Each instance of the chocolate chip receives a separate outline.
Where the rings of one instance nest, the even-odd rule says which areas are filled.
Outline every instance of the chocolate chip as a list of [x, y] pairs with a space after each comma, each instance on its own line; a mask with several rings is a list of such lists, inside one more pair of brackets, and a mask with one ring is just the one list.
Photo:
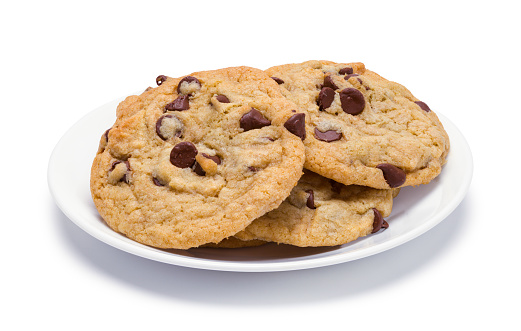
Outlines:
[[304, 140], [306, 136], [305, 119], [305, 114], [303, 113], [298, 113], [293, 115], [284, 123], [284, 127], [290, 132], [295, 135]]
[[166, 111], [181, 111], [189, 109], [189, 96], [187, 95], [180, 95], [172, 102], [166, 105], [165, 108]]
[[252, 172], [256, 172], [259, 170], [257, 168], [252, 166], [248, 166], [248, 169]]
[[306, 202], [306, 206], [311, 209], [316, 209], [314, 202], [314, 194], [313, 190], [306, 190], [305, 192], [309, 194]]
[[165, 184], [163, 184], [160, 180], [155, 177], [152, 177], [152, 182], [153, 180], [154, 185], [159, 186], [165, 186]]
[[167, 140], [173, 137], [177, 137], [181, 136], [183, 125], [179, 119], [175, 116], [171, 114], [167, 114], [162, 116], [157, 120], [155, 129], [158, 136], [163, 140]]
[[346, 74], [351, 74], [353, 73], [353, 69], [350, 67], [347, 67], [343, 68], [339, 70], [339, 74], [343, 75]]
[[170, 162], [175, 166], [181, 168], [188, 168], [193, 166], [195, 162], [195, 157], [197, 154], [197, 149], [193, 143], [189, 142], [181, 142], [174, 146], [170, 154]]
[[332, 88], [328, 87], [323, 87], [320, 92], [318, 98], [318, 105], [320, 110], [323, 110], [331, 106], [332, 103], [334, 99], [335, 93], [335, 92]]
[[387, 163], [383, 163], [378, 165], [375, 167], [381, 170], [382, 170], [384, 178], [390, 187], [393, 188], [401, 186], [405, 181], [406, 179], [406, 173], [401, 169], [393, 165]]
[[381, 227], [385, 229], [387, 229], [389, 226], [388, 222], [384, 220], [383, 221], [382, 226]]
[[382, 226], [384, 221], [382, 216], [380, 212], [375, 208], [372, 208], [374, 213], [373, 229], [371, 233], [375, 233], [379, 231], [380, 230]]
[[106, 142], [108, 142], [109, 136], [108, 137], [110, 130], [113, 128], [110, 128], [105, 131], [103, 136], [105, 137]]
[[363, 84], [362, 80], [359, 78], [357, 78], [357, 81], [361, 84]]
[[218, 165], [222, 164], [221, 163], [221, 159], [217, 156], [211, 156], [205, 153], [202, 153], [202, 156], [206, 158], [210, 159], [216, 163]]
[[423, 110], [427, 112], [430, 112], [430, 109], [427, 104], [421, 101], [415, 101], [416, 104]]
[[340, 140], [342, 136], [342, 133], [340, 133], [335, 130], [328, 130], [324, 132], [321, 131], [316, 128], [315, 127], [314, 134], [315, 138], [322, 141], [329, 142]]
[[156, 82], [159, 87], [163, 82], [167, 80], [168, 77], [164, 75], [160, 75], [156, 78]]
[[359, 76], [358, 74], [349, 74], [344, 77], [344, 78], [346, 81], [350, 79], [348, 78]]
[[328, 87], [334, 90], [338, 89], [338, 87], [334, 82], [331, 76], [330, 77], [329, 75], [324, 77], [324, 82], [323, 87]]
[[119, 181], [124, 183], [129, 184], [130, 180], [130, 176], [129, 171], [131, 170], [129, 161], [128, 160], [126, 161], [117, 161], [113, 162], [110, 169], [109, 168], [109, 173], [113, 171], [116, 167], [118, 164], [123, 163], [126, 165], [127, 170], [125, 174]]
[[249, 112], [243, 115], [240, 120], [240, 127], [244, 129], [244, 131], [248, 131], [254, 129], [258, 129], [267, 126], [271, 125], [271, 121], [270, 121], [263, 116], [259, 111], [254, 108], [252, 108]]
[[177, 87], [177, 92], [178, 94], [182, 94], [182, 92], [181, 87], [183, 83], [192, 84], [190, 83], [195, 83], [199, 85], [200, 88], [201, 84], [200, 81], [196, 78], [192, 76], [187, 76], [180, 80], [180, 81]]
[[217, 95], [216, 98], [219, 102], [224, 103], [230, 103], [230, 100], [224, 95]]
[[280, 84], [284, 84], [284, 81], [281, 79], [277, 77], [270, 77], [276, 82], [280, 85]]
[[199, 163], [197, 162], [195, 162], [193, 169], [196, 174], [200, 176], [205, 176], [206, 174], [206, 173]]
[[340, 98], [342, 110], [347, 113], [352, 115], [356, 115], [360, 113], [364, 110], [365, 106], [365, 100], [363, 94], [355, 88], [346, 88], [340, 92]]

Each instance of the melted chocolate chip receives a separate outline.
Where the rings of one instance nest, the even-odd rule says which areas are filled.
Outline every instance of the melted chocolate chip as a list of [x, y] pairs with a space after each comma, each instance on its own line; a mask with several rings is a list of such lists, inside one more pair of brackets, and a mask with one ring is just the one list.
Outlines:
[[173, 118], [173, 116], [169, 114], [161, 116], [157, 121], [155, 127], [157, 135], [161, 138], [161, 139], [166, 141], [168, 138], [163, 136], [161, 132], [161, 128], [163, 120], [166, 118]]
[[344, 77], [344, 78], [346, 81], [350, 79], [348, 78], [359, 76], [358, 74], [349, 74]]
[[110, 130], [113, 128], [110, 128], [105, 131], [103, 136], [105, 137], [106, 142], [108, 142], [109, 136], [108, 137]]
[[115, 169], [118, 164], [123, 163], [126, 165], [127, 171], [125, 174], [119, 181], [124, 183], [129, 184], [130, 180], [130, 176], [129, 171], [131, 170], [129, 161], [127, 160], [125, 161], [117, 161], [113, 162], [110, 169], [109, 168], [109, 172], [111, 172]]
[[343, 68], [339, 70], [339, 74], [343, 75], [347, 74], [351, 74], [353, 73], [353, 69], [350, 67], [347, 67]]
[[164, 75], [160, 75], [156, 78], [156, 82], [159, 87], [163, 82], [167, 80], [168, 77]]
[[378, 165], [375, 167], [381, 170], [382, 170], [384, 178], [388, 184], [391, 188], [395, 188], [400, 186], [405, 182], [406, 178], [406, 173], [401, 169], [393, 165], [387, 163], [383, 163]]
[[224, 103], [230, 103], [230, 100], [224, 95], [217, 95], [216, 98], [219, 102]]
[[334, 82], [331, 76], [330, 77], [329, 75], [324, 77], [324, 82], [323, 87], [328, 87], [334, 90], [338, 89], [338, 87]]
[[315, 138], [322, 141], [329, 142], [340, 140], [342, 136], [342, 133], [340, 133], [335, 130], [328, 130], [324, 132], [321, 131], [316, 128], [315, 127], [314, 134]]
[[193, 170], [197, 175], [201, 176], [205, 176], [206, 174], [206, 173], [198, 162], [195, 162], [193, 169]]
[[244, 129], [244, 131], [248, 131], [254, 129], [258, 129], [267, 126], [271, 125], [271, 121], [270, 121], [263, 116], [259, 111], [254, 108], [252, 108], [249, 112], [243, 115], [240, 120], [240, 127]]
[[314, 194], [313, 190], [306, 190], [305, 192], [309, 194], [306, 202], [306, 206], [311, 209], [316, 209], [316, 207], [314, 203]]
[[277, 77], [270, 77], [276, 82], [280, 85], [280, 84], [284, 84], [284, 81], [281, 79]]
[[214, 155], [216, 156], [211, 156], [205, 153], [202, 153], [202, 156], [206, 158], [210, 159], [216, 163], [218, 165], [222, 164], [221, 163], [221, 159], [218, 156]]
[[334, 99], [335, 93], [335, 92], [332, 88], [328, 87], [323, 87], [320, 92], [318, 98], [318, 105], [320, 110], [322, 110], [326, 109], [331, 106], [332, 103]]
[[155, 177], [152, 177], [152, 182], [153, 180], [154, 185], [159, 186], [165, 186], [165, 184], [163, 184], [160, 180]]
[[180, 81], [177, 87], [177, 92], [178, 94], [182, 94], [181, 90], [181, 86], [183, 83], [187, 83], [189, 84], [194, 83], [194, 82], [200, 86], [202, 86], [201, 85], [200, 81], [196, 78], [192, 76], [187, 76], [180, 80]]
[[375, 233], [380, 230], [382, 226], [384, 221], [382, 216], [380, 212], [375, 208], [373, 208], [374, 216], [373, 229], [371, 233]]
[[423, 110], [427, 112], [430, 112], [430, 109], [427, 104], [421, 101], [415, 101], [416, 104]]
[[384, 220], [383, 221], [381, 228], [387, 229], [389, 226], [388, 222]]
[[170, 162], [175, 166], [181, 168], [188, 168], [193, 166], [195, 162], [195, 157], [197, 154], [197, 149], [193, 143], [189, 142], [181, 142], [174, 146], [170, 154]]
[[165, 106], [165, 111], [181, 111], [189, 109], [189, 99], [188, 95], [179, 95], [174, 101], [170, 103]]
[[340, 92], [340, 98], [342, 110], [347, 113], [352, 115], [356, 115], [360, 113], [364, 110], [365, 106], [365, 98], [361, 92], [354, 88], [346, 88]]
[[284, 123], [284, 127], [290, 132], [295, 135], [304, 140], [306, 136], [305, 119], [305, 114], [303, 113], [298, 113], [293, 115]]

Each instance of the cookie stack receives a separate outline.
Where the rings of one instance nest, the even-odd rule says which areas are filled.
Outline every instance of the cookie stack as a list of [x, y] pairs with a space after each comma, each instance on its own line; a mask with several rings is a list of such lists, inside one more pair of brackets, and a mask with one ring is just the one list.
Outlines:
[[127, 97], [116, 109], [117, 121], [103, 134], [91, 171], [91, 191], [94, 202], [101, 216], [111, 228], [138, 242], [155, 247], [185, 249], [196, 247], [241, 247], [273, 242], [302, 246], [329, 246], [340, 245], [390, 226], [383, 218], [391, 213], [393, 200], [401, 187], [428, 183], [440, 173], [449, 149], [449, 139], [435, 113], [424, 103], [416, 99], [405, 87], [387, 80], [368, 70], [360, 63], [335, 63], [327, 61], [310, 61], [279, 66], [264, 71], [247, 67], [237, 67], [193, 73], [178, 79], [160, 75], [156, 80], [157, 87], [149, 88], [140, 95]]

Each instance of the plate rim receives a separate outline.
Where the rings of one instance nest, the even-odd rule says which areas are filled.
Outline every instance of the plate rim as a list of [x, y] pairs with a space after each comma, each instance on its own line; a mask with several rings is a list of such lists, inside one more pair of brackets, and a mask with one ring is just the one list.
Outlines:
[[104, 104], [90, 111], [74, 123], [62, 136], [53, 149], [48, 162], [47, 179], [49, 189], [55, 203], [68, 219], [90, 235], [99, 240], [113, 247], [131, 254], [159, 262], [185, 267], [210, 270], [237, 272], [271, 272], [301, 270], [322, 267], [356, 260], [383, 252], [403, 244], [427, 232], [450, 215], [464, 199], [470, 187], [474, 170], [472, 153], [469, 145], [459, 128], [444, 115], [436, 112], [451, 140], [451, 149], [449, 153], [453, 152], [452, 142], [457, 140], [461, 148], [458, 152], [464, 154], [464, 158], [468, 161], [468, 168], [454, 197], [438, 211], [422, 224], [403, 234], [397, 236], [377, 245], [367, 247], [354, 251], [348, 251], [337, 254], [304, 260], [290, 261], [261, 261], [257, 262], [245, 261], [231, 262], [233, 261], [212, 260], [194, 257], [177, 255], [135, 242], [129, 243], [124, 240], [111, 236], [98, 230], [88, 222], [82, 222], [64, 203], [57, 191], [54, 178], [57, 174], [54, 170], [60, 150], [64, 145], [67, 137], [83, 122], [108, 108], [118, 104], [122, 98]]

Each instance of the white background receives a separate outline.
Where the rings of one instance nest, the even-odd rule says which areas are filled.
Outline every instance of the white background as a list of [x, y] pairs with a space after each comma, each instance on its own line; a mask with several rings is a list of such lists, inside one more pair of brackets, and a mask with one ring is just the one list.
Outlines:
[[[1, 169], [2, 205], [0, 294], [2, 330], [161, 330], [279, 329], [296, 330], [441, 330], [469, 329], [519, 330], [520, 262], [520, 172], [519, 142], [521, 70], [519, 45], [521, 25], [515, 1], [453, 1], [324, 1], [287, 3], [282, 1], [207, 2], [201, 1], [164, 2], [146, 1], [3, 1], [0, 10]], [[65, 217], [53, 202], [47, 187], [46, 170], [51, 150], [68, 128], [91, 110], [107, 102], [153, 85], [157, 75], [181, 76], [195, 71], [240, 65], [262, 68], [312, 59], [325, 59], [340, 62], [363, 61], [368, 68], [405, 85], [434, 110], [444, 114], [464, 133], [473, 151], [475, 170], [470, 192], [454, 213], [429, 232], [401, 246], [374, 256], [335, 266], [302, 271], [256, 274], [195, 270], [150, 261], [115, 249], [88, 235]]]

